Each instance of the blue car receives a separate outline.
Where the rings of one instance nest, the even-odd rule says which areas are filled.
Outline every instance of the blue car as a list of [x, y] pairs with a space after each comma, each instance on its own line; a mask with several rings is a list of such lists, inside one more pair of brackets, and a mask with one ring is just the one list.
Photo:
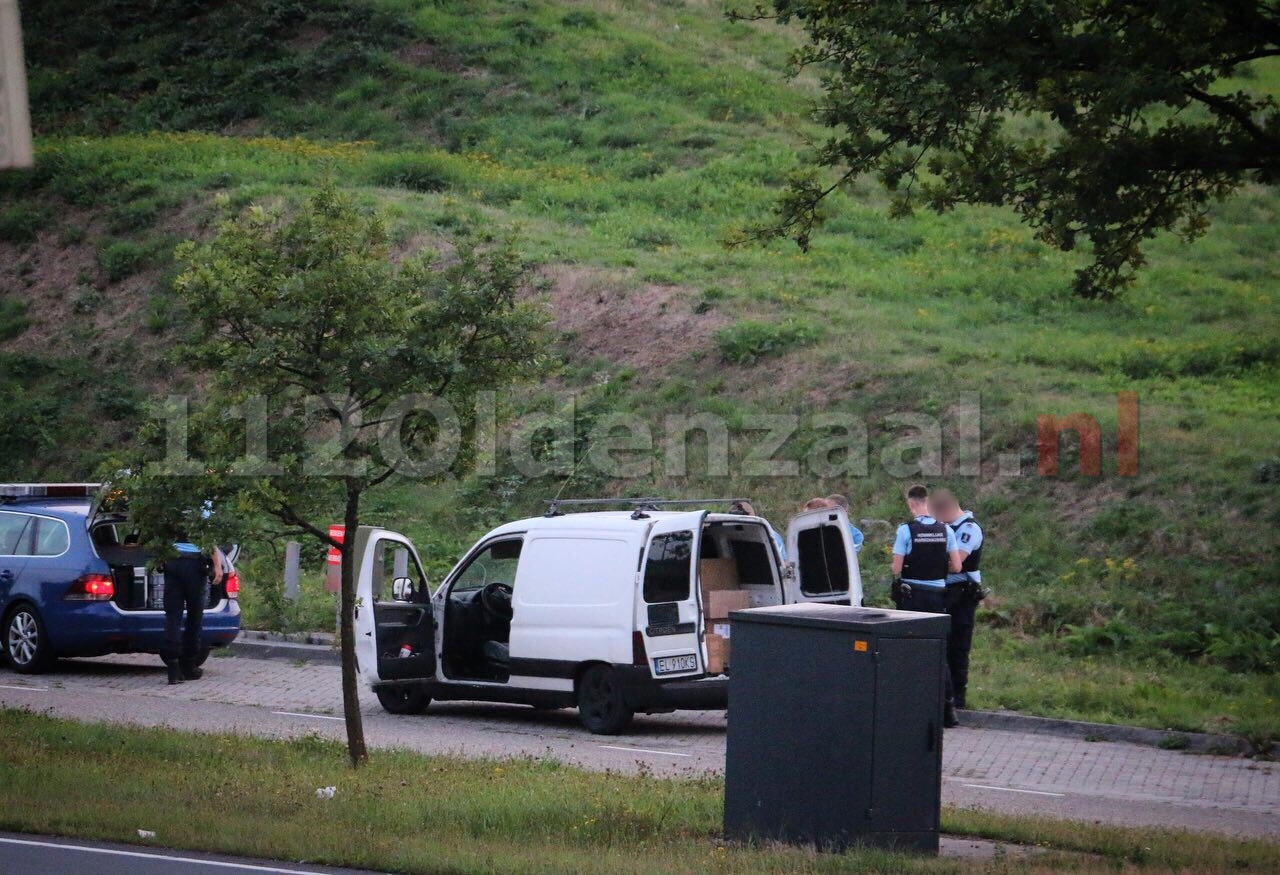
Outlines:
[[[0, 613], [4, 655], [17, 672], [33, 673], [48, 669], [57, 658], [134, 652], [160, 653], [164, 627], [162, 578], [146, 567], [151, 554], [130, 543], [131, 528], [125, 516], [97, 513], [97, 484], [0, 485]], [[240, 627], [239, 580], [233, 569], [221, 584], [210, 587], [203, 624], [201, 663], [213, 647], [225, 646], [237, 637]]]

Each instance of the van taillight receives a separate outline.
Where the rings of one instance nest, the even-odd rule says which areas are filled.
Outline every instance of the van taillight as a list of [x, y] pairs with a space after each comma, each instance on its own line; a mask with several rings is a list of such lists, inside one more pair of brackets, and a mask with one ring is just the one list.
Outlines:
[[106, 601], [114, 597], [114, 583], [111, 576], [102, 574], [86, 574], [75, 580], [64, 598], [75, 600]]
[[637, 666], [648, 666], [648, 661], [643, 634], [638, 630], [633, 633], [633, 664]]
[[226, 576], [225, 585], [225, 590], [227, 598], [234, 599], [238, 599], [240, 588], [240, 580], [237, 572], [233, 571]]

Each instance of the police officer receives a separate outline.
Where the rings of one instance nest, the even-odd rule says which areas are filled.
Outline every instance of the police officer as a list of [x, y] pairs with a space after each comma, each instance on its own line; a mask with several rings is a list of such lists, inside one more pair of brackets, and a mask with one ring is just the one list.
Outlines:
[[[849, 527], [855, 554], [860, 554], [865, 540], [864, 533], [854, 524], [851, 518], [849, 520]], [[847, 516], [851, 514], [851, 507], [848, 498], [842, 494], [834, 494], [827, 496], [827, 501], [833, 506], [841, 508], [845, 511]]]
[[[164, 585], [165, 629], [161, 655], [168, 670], [168, 684], [176, 684], [186, 680], [197, 680], [204, 674], [198, 665], [203, 615], [208, 586], [214, 573], [214, 560], [195, 545], [183, 539], [173, 545], [174, 555], [165, 559], [162, 566]], [[185, 625], [183, 621], [184, 609], [186, 614]]]
[[[906, 497], [912, 519], [899, 526], [895, 539], [891, 567], [895, 577], [892, 592], [895, 604], [901, 610], [947, 614], [946, 597], [946, 580], [949, 573], [960, 571], [962, 563], [954, 531], [928, 513], [928, 490], [923, 485], [913, 485], [907, 490]], [[956, 717], [950, 670], [944, 672], [945, 692], [944, 726], [951, 727], [959, 725]]]
[[954, 532], [962, 561], [961, 572], [948, 574], [946, 592], [947, 611], [952, 618], [950, 635], [948, 641], [948, 663], [952, 681], [955, 707], [965, 708], [971, 648], [977, 607], [986, 594], [981, 584], [980, 568], [984, 538], [983, 531], [971, 512], [962, 510], [954, 494], [946, 490], [939, 490], [929, 497], [929, 505], [932, 515], [945, 524]]

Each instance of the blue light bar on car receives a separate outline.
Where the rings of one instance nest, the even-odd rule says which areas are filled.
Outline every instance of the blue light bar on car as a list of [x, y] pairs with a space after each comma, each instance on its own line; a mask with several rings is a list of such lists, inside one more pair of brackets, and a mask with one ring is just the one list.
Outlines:
[[18, 483], [14, 484], [0, 484], [0, 498], [63, 498], [94, 497], [101, 488], [102, 484], [96, 483], [53, 483], [47, 484]]

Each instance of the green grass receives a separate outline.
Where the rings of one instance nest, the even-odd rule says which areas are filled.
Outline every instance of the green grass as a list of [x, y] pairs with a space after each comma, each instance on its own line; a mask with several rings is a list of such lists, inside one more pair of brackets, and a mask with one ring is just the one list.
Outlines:
[[975, 640], [969, 698], [970, 707], [989, 710], [1008, 709], [1052, 717], [1184, 731], [1237, 734], [1265, 748], [1280, 735], [1280, 677], [1273, 673], [1236, 673], [1211, 664], [1191, 662], [1160, 650], [1146, 657], [1129, 652], [1076, 656], [1046, 637], [1021, 637], [1002, 630], [981, 628]]
[[[1131, 830], [947, 810], [943, 825], [947, 832], [1036, 845], [1045, 853], [1025, 859], [1014, 853], [974, 864], [867, 852], [838, 855], [778, 847], [756, 848], [728, 843], [720, 838], [723, 785], [718, 778], [692, 776], [677, 780], [582, 771], [545, 760], [467, 760], [378, 751], [366, 767], [352, 771], [339, 744], [312, 738], [288, 742], [69, 722], [21, 711], [0, 711], [4, 737], [24, 740], [0, 749], [0, 829], [136, 843], [138, 829], [154, 830], [156, 845], [410, 873], [530, 872], [670, 873], [807, 872], [992, 872], [1111, 871], [1129, 864], [1141, 871], [1273, 871], [1280, 863], [1280, 846], [1183, 833]], [[316, 788], [335, 786], [333, 799], [317, 799]]]
[[[782, 77], [795, 34], [780, 27], [726, 22], [717, 3], [369, 0], [362, 4], [243, 1], [211, 4], [189, 21], [132, 8], [96, 15], [50, 1], [27, 21], [39, 150], [34, 171], [0, 174], [0, 249], [24, 256], [0, 260], [0, 290], [20, 290], [58, 265], [32, 241], [56, 217], [58, 236], [87, 250], [107, 286], [22, 315], [50, 339], [22, 359], [56, 400], [51, 404], [16, 379], [4, 383], [22, 417], [0, 434], [16, 476], [92, 477], [95, 460], [128, 437], [142, 411], [135, 398], [187, 387], [190, 377], [163, 349], [182, 340], [167, 284], [174, 238], [204, 235], [225, 211], [300, 199], [325, 176], [387, 214], [402, 245], [428, 245], [466, 229], [514, 231], [533, 261], [588, 276], [582, 288], [642, 300], [652, 287], [670, 290], [662, 312], [699, 329], [702, 345], [653, 365], [599, 336], [562, 335], [549, 382], [503, 404], [514, 416], [553, 408], [552, 388], [579, 391], [579, 450], [593, 421], [615, 411], [660, 424], [668, 414], [717, 413], [738, 426], [752, 413], [840, 414], [868, 425], [866, 475], [753, 479], [740, 473], [754, 434], [732, 447], [730, 478], [708, 477], [700, 451], [690, 451], [691, 471], [617, 482], [581, 467], [563, 494], [746, 492], [779, 524], [810, 494], [847, 493], [859, 518], [899, 520], [905, 479], [954, 487], [990, 533], [986, 576], [1000, 598], [984, 623], [1008, 630], [1019, 649], [990, 652], [1002, 670], [1053, 679], [1063, 695], [1017, 682], [999, 703], [1027, 710], [1193, 728], [1225, 723], [1247, 734], [1275, 734], [1273, 676], [1280, 662], [1280, 510], [1270, 476], [1280, 419], [1280, 196], [1253, 186], [1214, 208], [1212, 231], [1193, 246], [1165, 237], [1150, 245], [1150, 264], [1123, 302], [1076, 301], [1068, 288], [1079, 258], [1042, 247], [1009, 213], [976, 208], [890, 220], [885, 195], [863, 180], [833, 204], [830, 222], [808, 255], [786, 245], [725, 248], [723, 240], [766, 214], [813, 129], [805, 117], [814, 82]], [[554, 478], [529, 481], [503, 464], [494, 480], [423, 487], [401, 484], [371, 498], [370, 518], [414, 535], [437, 577], [489, 526], [532, 513], [563, 484]], [[940, 416], [949, 439], [948, 412], [966, 392], [981, 395], [985, 472], [978, 478], [885, 470], [912, 430], [891, 417], [908, 411]], [[1104, 435], [1103, 478], [1070, 474], [1075, 454], [1065, 447], [1060, 478], [1034, 476], [1036, 417], [1078, 411], [1097, 417]], [[1137, 390], [1142, 408], [1139, 476], [1115, 477], [1116, 391]], [[1072, 690], [1066, 667], [1090, 658], [1099, 688], [1129, 689], [1128, 669], [1150, 661], [1151, 693], [1118, 703]], [[884, 598], [888, 527], [879, 527], [863, 556], [869, 594]], [[1240, 87], [1280, 91], [1280, 63], [1255, 63]], [[776, 457], [800, 461], [823, 435], [807, 430], [787, 441]], [[1028, 477], [998, 477], [993, 460], [1015, 453]], [[323, 612], [267, 610], [286, 627]], [[662, 349], [674, 342], [658, 328], [635, 346]], [[1127, 577], [1106, 573], [1106, 560], [1134, 563]], [[108, 384], [86, 393], [78, 372]], [[1196, 678], [1224, 676], [1194, 696]], [[132, 332], [155, 338], [131, 353]]]

